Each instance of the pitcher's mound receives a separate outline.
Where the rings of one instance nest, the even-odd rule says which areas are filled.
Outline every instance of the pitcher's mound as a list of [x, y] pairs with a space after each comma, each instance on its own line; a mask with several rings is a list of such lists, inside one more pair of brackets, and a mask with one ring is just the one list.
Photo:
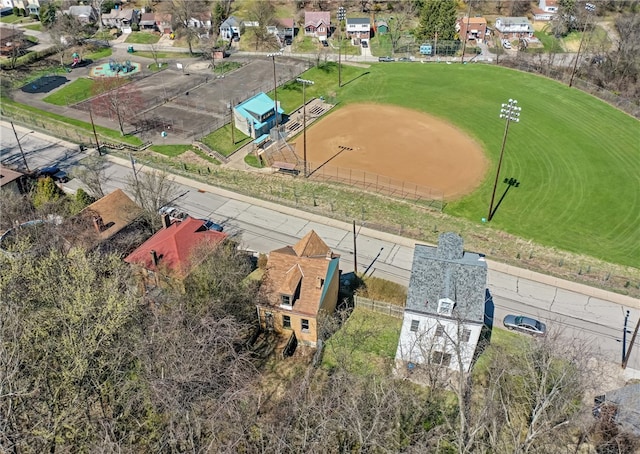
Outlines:
[[[339, 168], [356, 169], [368, 172], [367, 178], [372, 178], [375, 174], [439, 190], [447, 200], [460, 197], [475, 190], [483, 179], [488, 163], [481, 147], [468, 136], [447, 122], [420, 112], [401, 107], [378, 104], [353, 104], [337, 110], [307, 129], [307, 156], [310, 172], [320, 168], [328, 173]], [[296, 141], [297, 154], [302, 158], [303, 137], [301, 134]]]

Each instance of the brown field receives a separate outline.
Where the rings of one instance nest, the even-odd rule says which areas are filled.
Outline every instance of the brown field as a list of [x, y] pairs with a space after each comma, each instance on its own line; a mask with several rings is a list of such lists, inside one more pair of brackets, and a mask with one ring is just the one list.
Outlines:
[[[336, 167], [360, 170], [442, 191], [445, 199], [450, 200], [472, 192], [482, 181], [488, 166], [488, 162], [480, 146], [468, 136], [448, 123], [439, 119], [414, 110], [395, 106], [375, 104], [353, 104], [337, 110], [312, 125], [307, 131], [307, 158], [310, 163], [309, 172], [313, 171], [326, 162], [324, 169], [328, 172]], [[301, 159], [303, 152], [303, 135], [297, 138], [295, 149]], [[341, 152], [340, 146], [352, 148]]]

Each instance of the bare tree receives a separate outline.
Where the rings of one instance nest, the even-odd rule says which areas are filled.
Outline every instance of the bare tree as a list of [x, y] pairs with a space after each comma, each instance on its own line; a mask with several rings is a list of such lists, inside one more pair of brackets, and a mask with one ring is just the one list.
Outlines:
[[160, 220], [158, 214], [160, 208], [171, 203], [179, 196], [177, 187], [173, 179], [171, 179], [167, 173], [155, 170], [149, 171], [143, 171], [137, 168], [134, 160], [133, 165], [135, 169], [133, 175], [127, 178], [127, 190], [134, 195], [136, 203], [145, 210], [145, 217], [153, 230], [160, 228]]
[[92, 100], [92, 108], [94, 108], [94, 112], [101, 112], [113, 117], [117, 120], [121, 134], [125, 135], [124, 127], [126, 122], [135, 117], [138, 111], [142, 109], [144, 105], [139, 89], [132, 84], [123, 85], [122, 79], [116, 77], [98, 78], [93, 88], [94, 93], [100, 94]]
[[172, 14], [177, 33], [186, 39], [190, 54], [193, 54], [193, 45], [199, 37], [198, 28], [189, 26], [190, 20], [199, 18], [202, 13], [208, 10], [207, 2], [203, 0], [167, 0], [164, 4], [165, 11]]
[[252, 37], [255, 50], [268, 50], [277, 49], [278, 47], [276, 36], [268, 32], [267, 26], [272, 26], [276, 24], [275, 11], [275, 6], [270, 2], [264, 1], [253, 3], [248, 14], [250, 21], [255, 23], [253, 27], [251, 27]]
[[392, 17], [388, 21], [388, 33], [392, 48], [392, 52], [395, 53], [398, 49], [400, 41], [410, 25], [416, 14], [416, 2], [409, 0], [401, 0], [401, 1], [394, 3], [394, 12]]
[[107, 174], [108, 161], [103, 156], [90, 156], [90, 157], [82, 161], [82, 166], [76, 173], [78, 177], [88, 188], [92, 196], [98, 199], [105, 196], [104, 185], [108, 182], [110, 178]]

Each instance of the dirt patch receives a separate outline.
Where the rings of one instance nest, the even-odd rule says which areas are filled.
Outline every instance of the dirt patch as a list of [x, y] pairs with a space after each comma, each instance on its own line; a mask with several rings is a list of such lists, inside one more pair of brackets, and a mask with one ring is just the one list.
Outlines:
[[[329, 173], [332, 168], [358, 169], [369, 173], [368, 178], [375, 174], [435, 189], [442, 192], [447, 200], [463, 196], [475, 190], [482, 180], [489, 165], [481, 147], [468, 136], [447, 122], [414, 110], [395, 106], [376, 104], [354, 104], [338, 110], [317, 122], [307, 130], [307, 157], [310, 171], [321, 168]], [[297, 154], [302, 158], [303, 139], [302, 134], [296, 141]]]

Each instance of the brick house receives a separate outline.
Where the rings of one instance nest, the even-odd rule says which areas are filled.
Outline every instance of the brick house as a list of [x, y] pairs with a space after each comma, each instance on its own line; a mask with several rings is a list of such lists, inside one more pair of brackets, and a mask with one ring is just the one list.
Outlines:
[[359, 45], [363, 41], [367, 41], [370, 39], [371, 29], [371, 23], [369, 18], [346, 18], [346, 34], [348, 38], [352, 40], [352, 44]]
[[159, 286], [171, 279], [181, 280], [188, 276], [193, 267], [198, 264], [192, 260], [195, 251], [205, 245], [210, 244], [216, 245], [224, 241], [228, 236], [224, 233], [206, 229], [203, 220], [193, 218], [188, 216], [184, 220], [171, 222], [166, 215], [163, 220], [164, 228], [157, 232], [124, 259], [127, 263], [138, 266], [141, 273], [143, 284], [147, 289]]
[[397, 363], [412, 365], [429, 365], [447, 367], [455, 371], [469, 371], [484, 322], [485, 308], [487, 297], [486, 283], [487, 275], [487, 265], [483, 255], [463, 250], [463, 239], [455, 233], [449, 232], [440, 235], [437, 247], [422, 245], [415, 245], [412, 269], [400, 337], [396, 355]]
[[465, 17], [458, 19], [456, 25], [456, 32], [457, 30], [461, 39], [484, 41], [487, 33], [487, 23], [484, 17]]
[[338, 300], [339, 284], [339, 256], [333, 253], [323, 240], [312, 230], [293, 246], [287, 246], [270, 252], [266, 270], [261, 286], [260, 301], [257, 305], [257, 312], [260, 326], [264, 330], [277, 333], [304, 345], [315, 347], [318, 341], [317, 320], [322, 313], [331, 314], [335, 309]]
[[305, 11], [304, 28], [306, 36], [312, 36], [317, 38], [322, 41], [326, 40], [330, 34], [331, 29], [330, 12], [326, 11], [320, 12], [309, 12]]

